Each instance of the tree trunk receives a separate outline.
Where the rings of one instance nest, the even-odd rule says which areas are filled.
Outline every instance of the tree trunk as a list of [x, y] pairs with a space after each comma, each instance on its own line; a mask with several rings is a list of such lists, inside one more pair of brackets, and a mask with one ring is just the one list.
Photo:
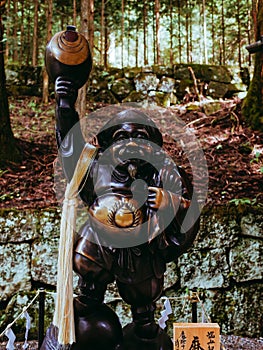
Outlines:
[[103, 65], [104, 55], [105, 48], [104, 45], [105, 41], [104, 43], [105, 27], [105, 1], [103, 0], [101, 0], [101, 19], [100, 40], [100, 61], [101, 65]]
[[[242, 106], [242, 114], [245, 119], [252, 128], [258, 130], [263, 131], [263, 51], [255, 53], [254, 71], [253, 78], [250, 84], [248, 92]], [[257, 8], [252, 9], [256, 12], [255, 35], [255, 40], [258, 41], [263, 34], [263, 0], [259, 0], [257, 3]]]
[[[8, 60], [9, 56], [9, 42], [7, 39], [5, 46], [5, 57], [6, 61]], [[10, 16], [10, 12], [12, 12], [10, 10], [11, 0], [8, 0], [7, 2], [6, 11], [5, 11], [7, 18]], [[6, 29], [6, 37], [9, 38], [10, 36], [10, 27], [9, 25]], [[1, 12], [1, 8], [0, 10]]]
[[136, 26], [136, 33], [135, 48], [135, 59], [136, 57], [135, 64], [137, 68], [139, 65], [139, 25], [137, 21]]
[[212, 15], [211, 13], [212, 20], [211, 18], [212, 24], [211, 22], [212, 28], [212, 62], [214, 65], [215, 61], [215, 47], [216, 43], [215, 36], [215, 23], [214, 16], [215, 18], [214, 13], [214, 0], [212, 0], [211, 5], [211, 9]]
[[94, 30], [95, 32], [94, 25], [94, 0], [90, 0], [89, 3], [90, 3], [89, 10], [89, 18], [88, 27], [89, 43], [92, 57], [93, 57], [94, 43]]
[[221, 3], [221, 51], [220, 64], [225, 65], [225, 26], [224, 9], [224, 0], [222, 0]]
[[148, 20], [147, 9], [148, 9], [147, 2], [148, 1], [144, 0], [143, 5], [143, 32], [144, 50], [144, 65], [147, 66], [148, 64], [148, 57], [147, 53], [148, 49], [148, 39], [147, 41], [148, 32], [147, 28], [148, 24]]
[[73, 0], [73, 25], [76, 26], [76, 21], [77, 23], [76, 19], [77, 21], [77, 7], [76, 0]]
[[190, 43], [189, 26], [189, 4], [188, 0], [186, 0], [185, 3], [186, 13], [185, 20], [185, 24], [186, 40], [186, 51], [187, 63], [191, 62], [190, 61]]
[[[48, 0], [48, 5], [46, 14], [47, 24], [47, 43], [51, 40], [52, 36], [52, 14], [53, 0]], [[48, 89], [49, 85], [49, 78], [46, 70], [44, 67], [43, 72], [43, 86], [42, 99], [43, 103], [47, 104], [48, 103], [49, 91]]]
[[17, 42], [18, 44], [17, 35], [18, 27], [17, 29], [18, 24], [16, 20], [15, 20], [18, 10], [18, 4], [17, 0], [15, 0], [13, 1], [14, 11], [14, 15], [13, 32], [13, 40], [16, 45], [14, 45], [13, 54], [13, 61], [17, 63], [18, 61], [18, 47]]
[[37, 61], [38, 43], [38, 15], [39, 5], [38, 0], [34, 0], [34, 21], [33, 38], [33, 48], [32, 59], [32, 63], [33, 67], [36, 67], [37, 65]]
[[206, 15], [206, 5], [205, 0], [202, 1], [203, 20], [203, 35], [204, 53], [204, 63], [207, 64], [208, 64], [208, 60], [207, 47], [207, 32]]
[[105, 13], [104, 20], [105, 24], [104, 29], [104, 56], [103, 54], [104, 60], [104, 65], [105, 69], [108, 68], [108, 51], [109, 47], [108, 34], [108, 19], [106, 14]]
[[236, 16], [238, 31], [237, 30], [238, 40], [238, 60], [240, 70], [242, 67], [242, 56], [241, 52], [242, 48], [241, 45], [242, 47], [241, 39], [242, 41], [241, 34], [241, 26], [240, 9], [240, 1], [238, 0], [237, 1], [236, 5], [237, 9]]
[[[21, 5], [21, 17], [20, 34], [20, 39], [21, 43], [19, 56], [20, 58], [20, 63], [21, 65], [24, 61], [24, 50], [25, 46], [24, 44], [25, 40], [24, 33], [25, 33], [24, 26], [24, 20], [25, 22], [24, 13], [25, 12], [24, 9], [25, 9], [24, 4], [24, 0], [22, 0], [20, 1]], [[7, 56], [6, 56], [7, 58], [9, 57]]]
[[[81, 0], [81, 29], [80, 31], [84, 36], [88, 41], [89, 39], [89, 24], [90, 5], [90, 1]], [[76, 109], [79, 113], [79, 117], [82, 118], [85, 116], [86, 110], [86, 105], [87, 101], [86, 97], [87, 89], [87, 84], [86, 84], [79, 90], [78, 94], [78, 98], [76, 104]]]
[[[1, 124], [0, 133], [0, 159], [1, 165], [8, 161], [14, 162], [18, 162], [22, 159], [21, 154], [17, 146], [11, 127], [8, 100], [6, 89], [6, 81], [4, 63], [3, 38], [4, 28], [2, 22], [1, 13], [3, 8], [0, 8], [0, 112], [1, 110], [0, 117], [0, 126]], [[1, 1], [1, 5], [4, 5], [5, 2]]]
[[174, 1], [170, 0], [169, 5], [169, 14], [170, 36], [170, 63], [172, 66], [173, 62], [173, 50], [174, 52], [173, 45], [173, 2]]
[[[251, 43], [251, 34], [252, 30], [251, 30], [252, 28], [250, 12], [249, 0], [246, 0], [247, 8], [247, 25], [246, 27], [247, 41], [250, 46]], [[251, 57], [252, 56], [248, 55], [248, 65], [251, 66], [252, 62]]]
[[121, 64], [123, 69], [124, 65], [124, 9], [125, 5], [124, 0], [122, 0], [121, 3], [121, 11], [122, 15], [121, 18], [122, 16], [121, 23]]
[[155, 0], [155, 34], [156, 46], [155, 44], [156, 50], [156, 62], [159, 66], [160, 64], [160, 43], [159, 38], [160, 20], [160, 4], [159, 0]]
[[182, 63], [182, 48], [181, 31], [181, 1], [179, 0], [177, 0], [177, 5], [178, 11], [177, 15], [178, 31], [178, 45], [179, 59], [179, 63]]

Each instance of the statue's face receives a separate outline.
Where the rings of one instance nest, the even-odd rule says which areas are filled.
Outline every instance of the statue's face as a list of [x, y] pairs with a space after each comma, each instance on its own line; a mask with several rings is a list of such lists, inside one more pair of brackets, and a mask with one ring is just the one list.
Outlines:
[[111, 153], [113, 161], [115, 165], [124, 166], [128, 166], [133, 163], [136, 167], [140, 166], [150, 160], [153, 154], [153, 150], [152, 143], [148, 141], [150, 141], [150, 136], [144, 127], [140, 125], [124, 123], [118, 130], [114, 132], [112, 139]]

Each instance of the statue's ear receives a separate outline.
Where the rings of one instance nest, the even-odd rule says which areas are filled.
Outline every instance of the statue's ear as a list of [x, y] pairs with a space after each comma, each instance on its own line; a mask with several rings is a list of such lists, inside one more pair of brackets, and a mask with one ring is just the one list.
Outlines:
[[90, 143], [94, 146], [96, 147], [100, 147], [102, 145], [99, 145], [98, 137], [95, 135], [92, 139]]

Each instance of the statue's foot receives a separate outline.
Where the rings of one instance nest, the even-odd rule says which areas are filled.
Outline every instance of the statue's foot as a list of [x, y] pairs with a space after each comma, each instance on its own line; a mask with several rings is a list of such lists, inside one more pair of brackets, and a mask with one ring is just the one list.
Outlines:
[[105, 304], [95, 302], [85, 303], [84, 304], [85, 298], [77, 297], [74, 301], [75, 323], [76, 341], [73, 345], [61, 346], [58, 342], [58, 328], [53, 325], [50, 326], [47, 331], [42, 345], [41, 350], [104, 350], [121, 350], [123, 337], [122, 328], [117, 315], [110, 307]]
[[146, 330], [144, 337], [140, 329], [140, 336], [138, 336], [138, 332], [136, 329], [135, 323], [131, 323], [124, 327], [123, 331], [124, 335], [124, 344], [123, 349], [126, 350], [173, 350], [173, 344], [170, 338], [167, 333], [157, 326], [156, 329], [155, 336], [153, 337], [149, 335]]

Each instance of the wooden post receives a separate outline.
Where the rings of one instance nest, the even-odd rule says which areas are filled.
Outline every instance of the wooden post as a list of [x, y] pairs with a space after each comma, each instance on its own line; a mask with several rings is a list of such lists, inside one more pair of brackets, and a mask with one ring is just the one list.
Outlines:
[[197, 295], [197, 290], [195, 287], [193, 290], [193, 294], [191, 298], [192, 308], [192, 321], [193, 323], [197, 323], [197, 304], [198, 300]]
[[39, 293], [39, 315], [38, 334], [38, 349], [40, 349], [44, 339], [44, 325], [45, 307], [45, 290], [44, 288], [40, 288]]

